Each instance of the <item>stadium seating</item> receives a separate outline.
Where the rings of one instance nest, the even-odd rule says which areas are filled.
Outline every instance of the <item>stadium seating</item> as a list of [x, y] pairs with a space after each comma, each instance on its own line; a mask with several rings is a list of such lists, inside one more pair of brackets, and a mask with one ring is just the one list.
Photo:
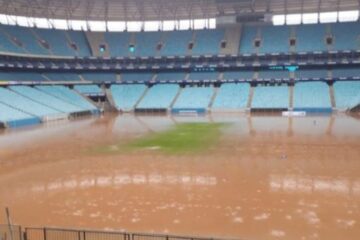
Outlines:
[[300, 82], [295, 84], [294, 91], [294, 110], [315, 111], [327, 111], [331, 110], [331, 103], [330, 98], [329, 89], [328, 85], [324, 82]]
[[69, 114], [72, 113], [82, 112], [83, 110], [79, 107], [72, 104], [57, 97], [42, 91], [36, 88], [34, 88], [26, 86], [12, 86], [9, 88], [20, 95], [24, 96], [31, 100], [42, 103], [43, 104], [47, 106], [60, 112]]
[[157, 74], [156, 80], [159, 81], [166, 81], [173, 80], [180, 81], [185, 79], [185, 73], [174, 73], [170, 72], [168, 73], [161, 73]]
[[18, 127], [30, 125], [39, 124], [40, 123], [40, 119], [23, 112], [19, 110], [17, 110], [9, 106], [0, 103], [0, 122], [4, 123], [6, 126], [11, 127]]
[[252, 71], [227, 71], [229, 72], [224, 72], [223, 77], [224, 80], [252, 80], [254, 77], [254, 72]]
[[81, 76], [85, 79], [83, 80], [93, 81], [97, 81], [101, 82], [108, 81], [116, 81], [117, 79], [116, 73], [110, 73], [106, 72], [106, 73], [93, 72], [91, 73], [82, 73]]
[[133, 110], [136, 104], [140, 99], [143, 95], [146, 89], [146, 86], [142, 84], [125, 84], [121, 85], [112, 85], [110, 89], [111, 89], [112, 95], [113, 98], [117, 109], [123, 111], [129, 111]]
[[40, 73], [28, 72], [0, 72], [0, 80], [13, 81], [42, 81], [46, 80]]
[[44, 73], [43, 75], [50, 80], [55, 81], [81, 81], [81, 80], [78, 74], [74, 73]]
[[217, 72], [191, 72], [189, 76], [189, 79], [192, 80], [217, 80], [219, 77], [219, 73]]
[[39, 86], [35, 87], [45, 92], [61, 99], [78, 107], [83, 111], [90, 111], [94, 113], [98, 112], [97, 108], [78, 94], [75, 92], [66, 87], [62, 86]]
[[39, 37], [43, 40], [44, 40], [49, 44], [50, 50], [54, 55], [61, 56], [74, 56], [76, 55], [75, 50], [71, 49], [65, 34], [65, 31], [54, 30], [46, 29], [34, 29], [34, 30]]
[[359, 40], [360, 32], [360, 26], [359, 22], [356, 22], [352, 23], [340, 23], [332, 24], [331, 27], [331, 31], [333, 38], [333, 43], [332, 50], [359, 50], [360, 48]]
[[295, 27], [296, 29], [296, 51], [299, 52], [324, 51], [328, 50], [327, 49], [327, 47], [325, 43], [325, 39], [326, 33], [324, 24], [313, 24], [311, 25], [300, 25]]
[[217, 54], [219, 53], [221, 40], [222, 41], [224, 38], [224, 30], [222, 29], [219, 29], [215, 30], [203, 30], [195, 31], [196, 36], [193, 49], [192, 50], [192, 54], [195, 55]]
[[105, 35], [105, 39], [108, 44], [110, 54], [112, 57], [121, 56], [125, 57], [130, 55], [129, 48], [131, 33], [122, 33], [106, 32]]
[[66, 31], [66, 33], [68, 37], [71, 41], [71, 43], [75, 44], [77, 49], [76, 52], [77, 52], [77, 56], [82, 57], [90, 56], [92, 55], [91, 53], [90, 46], [84, 32], [80, 31]]
[[16, 38], [23, 44], [23, 48], [27, 50], [29, 53], [39, 55], [48, 55], [50, 54], [48, 50], [41, 46], [39, 41], [32, 32], [32, 28], [20, 27], [16, 26], [2, 25], [1, 28], [5, 31], [11, 36]]
[[258, 86], [253, 89], [255, 90], [254, 91], [251, 106], [252, 109], [288, 109], [289, 105], [289, 90], [288, 86]]
[[102, 89], [98, 86], [93, 84], [91, 85], [76, 85], [74, 86], [74, 90], [75, 90], [82, 94], [87, 95], [99, 95], [103, 94]]
[[334, 90], [334, 94], [335, 98], [336, 106], [339, 109], [347, 109], [352, 108], [360, 104], [360, 82], [358, 81], [338, 81], [333, 84]]
[[179, 90], [179, 86], [176, 84], [157, 84], [150, 88], [149, 89], [143, 99], [142, 99], [137, 107], [139, 109], [168, 109], [176, 96]]
[[21, 47], [17, 46], [11, 39], [10, 37], [6, 35], [2, 30], [1, 32], [1, 26], [0, 28], [0, 51], [2, 52], [19, 53], [25, 53], [25, 50]]
[[125, 73], [121, 74], [121, 80], [124, 81], [130, 81], [135, 82], [148, 81], [152, 80], [153, 76], [153, 73]]
[[4, 88], [0, 88], [0, 102], [33, 116], [40, 117], [38, 118], [43, 118], [51, 116], [60, 114], [60, 112], [56, 110], [41, 104], [30, 99], [26, 97], [20, 95], [8, 89]]
[[259, 53], [285, 53], [289, 52], [289, 44], [290, 32], [290, 28], [285, 26], [265, 26], [260, 29], [261, 33], [261, 44], [259, 49]]
[[327, 70], [317, 69], [310, 69], [308, 70], [299, 70], [295, 72], [295, 78], [298, 79], [318, 79], [325, 79], [328, 77], [328, 73]]
[[185, 87], [182, 91], [180, 95], [178, 97], [173, 107], [173, 109], [206, 109], [209, 107], [210, 101], [214, 93], [214, 89], [211, 87]]
[[150, 32], [144, 33], [146, 32], [135, 33], [135, 48], [134, 55], [137, 56], [154, 56], [158, 55], [157, 46], [161, 41], [162, 33], [160, 32]]
[[332, 70], [332, 77], [334, 78], [338, 78], [345, 79], [353, 77], [359, 77], [360, 79], [360, 69], [358, 68], [346, 68], [342, 69], [336, 69]]
[[160, 53], [163, 56], [183, 56], [187, 54], [189, 41], [190, 42], [192, 40], [193, 32], [191, 31], [170, 31], [172, 32], [168, 32], [164, 33], [163, 40], [163, 45], [162, 49]]
[[217, 95], [212, 106], [213, 111], [214, 110], [227, 110], [244, 109], [247, 107], [248, 97], [249, 99], [250, 84], [246, 83], [241, 83], [237, 84], [233, 83], [224, 83], [226, 84], [222, 84], [218, 91]]
[[256, 53], [256, 50], [254, 46], [254, 41], [257, 37], [257, 29], [256, 27], [244, 26], [242, 30], [240, 44], [239, 53], [241, 54], [245, 54]]
[[288, 79], [290, 78], [289, 73], [288, 71], [276, 70], [270, 70], [266, 71], [259, 71], [259, 79]]

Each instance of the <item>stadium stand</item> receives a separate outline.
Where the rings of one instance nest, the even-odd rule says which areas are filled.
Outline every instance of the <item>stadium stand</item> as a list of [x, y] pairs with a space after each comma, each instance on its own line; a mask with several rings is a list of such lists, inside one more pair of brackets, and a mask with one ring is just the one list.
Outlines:
[[56, 110], [31, 100], [26, 97], [20, 95], [8, 89], [4, 88], [0, 88], [0, 102], [21, 111], [33, 116], [43, 119], [44, 118], [51, 117], [55, 115], [59, 115], [61, 113], [60, 112]]
[[122, 74], [121, 75], [121, 80], [124, 81], [140, 82], [144, 81], [146, 82], [152, 80], [152, 79], [154, 75], [153, 73], [124, 73]]
[[185, 87], [182, 91], [180, 95], [178, 97], [173, 107], [173, 109], [177, 110], [180, 109], [198, 109], [202, 111], [203, 110], [208, 108], [210, 103], [211, 97], [212, 97], [214, 93], [214, 89], [211, 87]]
[[1, 52], [18, 53], [25, 53], [25, 50], [21, 47], [15, 44], [15, 42], [11, 40], [10, 36], [8, 36], [2, 29], [0, 24], [0, 50]]
[[224, 39], [224, 30], [222, 29], [218, 29], [216, 30], [201, 30], [195, 31], [196, 36], [193, 49], [192, 50], [192, 54], [195, 55], [217, 54], [219, 54], [220, 46], [221, 41]]
[[176, 84], [157, 84], [148, 89], [147, 93], [137, 106], [138, 109], [168, 109], [179, 91], [179, 86]]
[[328, 72], [327, 70], [319, 69], [311, 69], [307, 70], [299, 70], [295, 72], [295, 79], [301, 79], [305, 80], [310, 79], [324, 79], [328, 78]]
[[99, 86], [92, 84], [90, 85], [76, 85], [74, 86], [74, 90], [75, 90], [82, 94], [87, 95], [101, 95], [103, 94], [102, 90]]
[[187, 55], [188, 49], [188, 45], [192, 40], [193, 35], [192, 31], [170, 31], [172, 32], [168, 32], [164, 33], [163, 40], [163, 46], [160, 54], [163, 56], [182, 56]]
[[28, 72], [0, 72], [0, 78], [1, 80], [14, 81], [42, 81], [46, 80], [40, 73]]
[[334, 88], [334, 94], [336, 101], [336, 108], [341, 109], [350, 109], [360, 104], [360, 82], [358, 81], [338, 81], [340, 82], [335, 82], [333, 86]]
[[5, 126], [10, 127], [21, 127], [30, 125], [39, 124], [40, 123], [40, 119], [36, 117], [30, 115], [19, 110], [17, 110], [11, 107], [4, 104], [0, 103], [0, 122], [2, 122]]
[[82, 76], [84, 80], [100, 82], [111, 81], [115, 81], [117, 80], [117, 76], [116, 73], [104, 73], [93, 72], [89, 73], [82, 73], [81, 76]]
[[228, 71], [223, 73], [223, 79], [226, 80], [252, 80], [254, 77], [254, 72], [252, 71]]
[[183, 80], [185, 79], [186, 75], [185, 73], [180, 73], [174, 72], [176, 73], [170, 72], [168, 73], [161, 73], [157, 74], [156, 80], [159, 81], [165, 81], [174, 80], [178, 81]]
[[72, 49], [71, 49], [65, 34], [65, 31], [54, 30], [46, 29], [41, 29], [35, 28], [34, 30], [36, 33], [41, 39], [46, 41], [49, 45], [49, 49], [53, 55], [62, 56], [75, 56], [76, 52]]
[[137, 56], [154, 56], [158, 55], [157, 45], [161, 42], [162, 33], [160, 32], [152, 32], [144, 33], [146, 32], [135, 33], [135, 45], [134, 55]]
[[122, 33], [106, 32], [105, 35], [105, 39], [108, 44], [109, 48], [110, 55], [113, 57], [120, 56], [128, 56], [130, 55], [129, 48], [131, 33]]
[[9, 35], [21, 42], [23, 45], [22, 47], [27, 50], [28, 53], [39, 55], [49, 55], [50, 53], [48, 50], [41, 46], [39, 41], [32, 32], [33, 30], [30, 28], [15, 26], [3, 25], [1, 26], [2, 30], [6, 31], [8, 35]]
[[132, 111], [135, 107], [135, 106], [143, 95], [144, 95], [146, 88], [146, 86], [142, 84], [123, 84], [121, 85], [112, 85], [110, 89], [117, 109], [123, 111]]
[[74, 73], [44, 73], [43, 75], [50, 80], [55, 81], [81, 81], [81, 79], [78, 74]]
[[255, 47], [254, 42], [257, 37], [257, 29], [256, 27], [244, 26], [243, 31], [242, 29], [240, 44], [239, 53], [242, 54], [247, 54], [256, 53], [257, 51], [257, 49]]
[[219, 77], [219, 73], [217, 72], [191, 72], [189, 76], [189, 79], [192, 80], [217, 80]]
[[249, 99], [250, 84], [246, 83], [241, 83], [237, 84], [233, 83], [226, 83], [221, 85], [219, 89], [216, 97], [212, 106], [212, 110], [229, 110], [244, 109], [247, 107], [248, 97]]
[[295, 110], [311, 112], [314, 111], [322, 112], [326, 112], [331, 111], [331, 103], [328, 84], [324, 82], [300, 82], [295, 84], [294, 91], [294, 108]]
[[280, 26], [265, 26], [261, 28], [260, 27], [261, 35], [261, 44], [259, 49], [259, 53], [285, 53], [289, 52], [290, 27]]
[[290, 78], [289, 73], [288, 71], [276, 70], [270, 70], [266, 71], [259, 71], [258, 79], [288, 79]]
[[251, 106], [252, 109], [288, 109], [289, 107], [289, 90], [288, 86], [258, 86], [253, 89], [255, 90], [254, 91]]
[[71, 31], [66, 31], [66, 35], [67, 35], [71, 42], [71, 44], [73, 44], [76, 49], [77, 56], [82, 57], [92, 56], [90, 48], [91, 49], [87, 39], [83, 31], [73, 31], [69, 30]]
[[342, 69], [336, 69], [332, 70], [332, 77], [335, 78], [345, 79], [352, 78], [360, 78], [360, 69], [358, 68], [346, 68]]
[[75, 92], [66, 87], [62, 86], [37, 86], [35, 87], [45, 92], [61, 99], [78, 107], [83, 111], [90, 111], [93, 113], [98, 113], [98, 109], [93, 105], [78, 94]]
[[327, 49], [325, 42], [326, 33], [324, 24], [315, 24], [311, 25], [301, 25], [294, 27], [296, 30], [296, 51], [299, 52], [326, 51]]
[[27, 86], [12, 86], [9, 88], [20, 95], [24, 96], [33, 101], [35, 101], [47, 106], [60, 112], [69, 114], [74, 113], [82, 112], [83, 110], [81, 108], [59, 98], [35, 88], [34, 88]]
[[333, 39], [333, 43], [332, 50], [359, 50], [360, 48], [360, 44], [359, 40], [360, 30], [359, 22], [355, 22], [353, 23], [341, 23], [331, 24], [331, 31]]

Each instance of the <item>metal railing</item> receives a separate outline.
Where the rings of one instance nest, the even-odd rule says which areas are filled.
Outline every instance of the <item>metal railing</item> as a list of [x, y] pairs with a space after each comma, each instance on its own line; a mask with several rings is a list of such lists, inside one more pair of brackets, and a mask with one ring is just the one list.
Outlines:
[[12, 226], [6, 225], [1, 225], [0, 223], [0, 240], [22, 240], [22, 231], [21, 226], [15, 225], [10, 225]]

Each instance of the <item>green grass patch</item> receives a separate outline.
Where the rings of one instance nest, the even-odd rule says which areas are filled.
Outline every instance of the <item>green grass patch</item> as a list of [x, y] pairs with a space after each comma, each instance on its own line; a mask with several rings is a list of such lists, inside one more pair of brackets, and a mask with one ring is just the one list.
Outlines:
[[104, 148], [98, 150], [103, 153], [118, 153], [130, 150], [131, 151], [142, 150], [155, 151], [159, 151], [170, 154], [189, 153], [199, 152], [205, 150], [216, 143], [221, 133], [221, 128], [225, 124], [217, 123], [184, 123], [182, 124], [177, 124], [175, 127], [163, 132], [151, 134], [139, 139], [134, 140], [129, 143], [122, 145], [117, 145], [107, 146]]

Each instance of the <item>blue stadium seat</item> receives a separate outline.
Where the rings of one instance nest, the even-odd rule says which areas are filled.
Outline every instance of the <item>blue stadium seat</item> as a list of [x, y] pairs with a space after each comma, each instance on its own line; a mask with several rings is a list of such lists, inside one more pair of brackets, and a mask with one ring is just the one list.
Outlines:
[[0, 72], [0, 80], [13, 81], [42, 81], [46, 80], [40, 73], [28, 72]]
[[187, 54], [188, 47], [188, 43], [192, 40], [192, 35], [193, 35], [192, 31], [170, 31], [172, 32], [168, 32], [164, 33], [163, 40], [163, 45], [162, 49], [160, 53], [163, 56], [183, 56]]
[[224, 40], [224, 30], [222, 29], [217, 29], [215, 30], [199, 30], [195, 31], [196, 37], [192, 51], [193, 56], [194, 55], [200, 55], [213, 54], [211, 55], [219, 54], [220, 46], [221, 41]]
[[56, 81], [81, 81], [81, 80], [78, 74], [74, 73], [44, 73], [44, 76], [48, 78], [49, 80]]
[[23, 112], [19, 110], [17, 110], [7, 105], [0, 103], [0, 122], [4, 123], [5, 124], [9, 127], [20, 127], [30, 125], [38, 124], [40, 123], [40, 119]]
[[76, 54], [74, 50], [70, 48], [69, 42], [66, 37], [65, 33], [66, 32], [61, 30], [45, 29], [34, 29], [34, 30], [41, 39], [46, 41], [49, 44], [51, 52], [55, 55], [60, 56], [75, 56]]
[[333, 84], [334, 90], [334, 94], [335, 98], [336, 106], [339, 109], [347, 109], [352, 108], [360, 104], [360, 81], [338, 81]]
[[228, 71], [223, 73], [223, 79], [226, 80], [252, 80], [254, 77], [254, 72], [252, 71]]
[[325, 79], [328, 77], [328, 73], [327, 70], [319, 69], [310, 69], [308, 70], [299, 70], [295, 72], [295, 78], [298, 79], [312, 79], [310, 78], [317, 79]]
[[158, 55], [157, 49], [157, 45], [161, 42], [162, 32], [141, 32], [135, 34], [135, 50], [133, 55], [138, 56], [154, 56]]
[[302, 25], [296, 26], [296, 51], [299, 52], [324, 51], [327, 51], [327, 47], [325, 43], [325, 39], [326, 33], [324, 24], [315, 24], [311, 25]]
[[[18, 46], [13, 42], [9, 36], [7, 36], [0, 28], [0, 51], [4, 52], [17, 53], [25, 53], [24, 49], [23, 48]], [[0, 27], [1, 29], [1, 25]]]
[[76, 44], [77, 50], [77, 56], [81, 57], [92, 56], [89, 43], [84, 32], [80, 31], [70, 31], [72, 30], [66, 32], [66, 33], [71, 41]]
[[253, 26], [244, 26], [241, 33], [241, 37], [240, 44], [239, 53], [244, 54], [248, 54], [255, 53], [254, 41], [257, 37], [257, 28]]
[[289, 44], [290, 32], [290, 28], [286, 26], [265, 26], [261, 28], [261, 40], [262, 38], [261, 44], [259, 50], [260, 53], [285, 53], [289, 52]]
[[294, 110], [315, 111], [326, 111], [331, 110], [331, 103], [329, 89], [328, 85], [324, 82], [300, 82], [295, 84], [294, 91]]
[[189, 80], [215, 80], [219, 79], [219, 73], [217, 72], [191, 72], [189, 76]]
[[218, 92], [213, 104], [212, 109], [216, 110], [225, 109], [231, 110], [238, 109], [244, 109], [246, 108], [249, 96], [250, 88], [250, 84], [246, 83], [241, 83], [237, 84], [233, 83], [226, 83], [221, 85], [221, 86], [218, 90]]
[[173, 107], [173, 109], [207, 109], [209, 106], [211, 98], [212, 97], [214, 93], [214, 89], [211, 87], [185, 87], [182, 91], [180, 95], [178, 97]]
[[120, 33], [110, 32], [106, 32], [105, 35], [105, 41], [108, 43], [110, 56], [114, 57], [121, 56], [125, 57], [130, 55], [129, 48], [131, 33]]
[[179, 90], [179, 85], [175, 84], [157, 84], [150, 88], [146, 94], [137, 107], [137, 108], [142, 109], [168, 109], [176, 96]]
[[341, 23], [331, 24], [331, 32], [333, 36], [333, 50], [359, 50], [360, 48], [360, 26], [359, 22], [356, 22], [352, 23]]
[[140, 99], [143, 95], [146, 89], [146, 86], [142, 84], [124, 84], [120, 85], [112, 85], [111, 88], [112, 96], [116, 105], [116, 108], [119, 110], [126, 111], [130, 111], [134, 109], [135, 105]]
[[92, 81], [100, 81], [98, 82], [107, 81], [116, 81], [117, 79], [116, 73], [103, 73], [96, 72], [92, 73], [82, 73], [81, 75], [85, 80]]
[[254, 88], [254, 92], [252, 101], [251, 106], [252, 109], [288, 109], [289, 105], [289, 90], [288, 86], [258, 86]]
[[88, 85], [75, 85], [74, 88], [77, 91], [82, 94], [87, 95], [101, 95], [103, 94], [102, 90], [99, 86], [92, 84]]
[[141, 73], [125, 73], [121, 74], [121, 80], [124, 81], [131, 81], [135, 82], [148, 81], [152, 80], [154, 74], [152, 73], [143, 73], [139, 72]]
[[259, 79], [288, 79], [290, 78], [289, 73], [288, 71], [278, 70], [267, 70], [263, 71], [259, 71]]
[[183, 73], [176, 73], [170, 72], [168, 73], [161, 73], [157, 74], [156, 80], [159, 81], [167, 81], [171, 80], [180, 81], [185, 79], [185, 75], [187, 74]]
[[345, 68], [343, 69], [336, 69], [332, 70], [332, 77], [334, 78], [338, 78], [345, 79], [355, 77], [360, 77], [360, 69], [358, 68]]

